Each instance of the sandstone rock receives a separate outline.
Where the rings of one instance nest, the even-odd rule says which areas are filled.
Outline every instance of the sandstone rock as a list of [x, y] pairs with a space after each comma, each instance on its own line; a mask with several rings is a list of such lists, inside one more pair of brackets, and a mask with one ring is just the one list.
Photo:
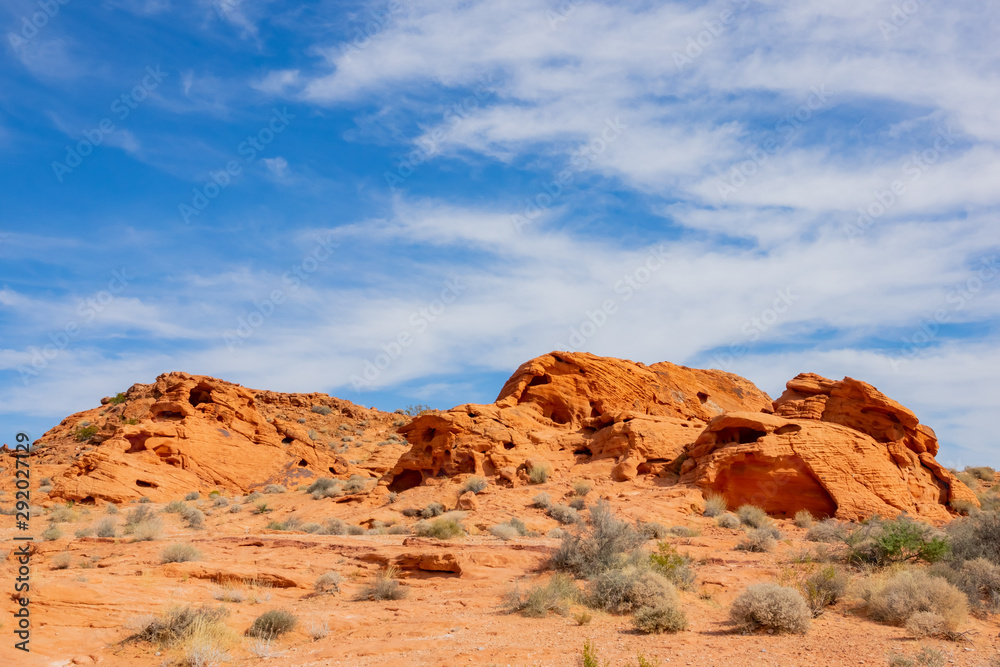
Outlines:
[[[770, 398], [747, 380], [721, 371], [691, 369], [664, 362], [649, 366], [625, 360], [598, 357], [587, 353], [554, 352], [524, 363], [507, 382], [493, 405], [466, 404], [441, 413], [421, 415], [399, 430], [413, 444], [385, 478], [391, 490], [403, 491], [440, 476], [466, 473], [493, 476], [503, 469], [521, 467], [535, 458], [550, 461], [558, 467], [600, 459], [617, 460], [626, 474], [646, 474], [656, 466], [676, 461], [686, 445], [692, 443], [709, 420], [727, 410], [772, 411]], [[516, 480], [501, 473], [502, 478], [516, 484]]]
[[818, 517], [833, 516], [854, 521], [875, 515], [894, 516], [902, 512], [934, 521], [947, 521], [951, 516], [946, 506], [955, 499], [979, 504], [972, 492], [932, 458], [939, 446], [932, 430], [920, 424], [914, 414], [870, 385], [850, 378], [837, 382], [812, 374], [802, 374], [788, 383], [788, 389], [774, 404], [775, 414], [733, 412], [713, 419], [694, 445], [688, 448], [688, 459], [682, 468], [681, 482], [692, 483], [724, 494], [732, 507], [745, 503], [757, 504], [772, 514], [790, 515], [805, 508]]
[[[72, 416], [40, 438], [42, 461], [56, 463], [64, 456], [68, 466], [53, 478], [52, 498], [87, 502], [103, 500], [119, 503], [145, 496], [155, 501], [174, 499], [192, 491], [223, 489], [242, 493], [271, 482], [292, 485], [321, 476], [382, 475], [394, 465], [407, 445], [398, 441], [378, 447], [373, 438], [349, 455], [359, 463], [352, 463], [335, 449], [342, 444], [339, 437], [321, 435], [312, 424], [339, 435], [338, 424], [348, 423], [352, 431], [361, 427], [347, 415], [363, 417], [372, 429], [376, 421], [383, 442], [394, 427], [390, 416], [321, 394], [283, 394], [255, 391], [217, 379], [183, 373], [170, 373], [159, 376], [153, 385], [137, 384], [124, 393], [126, 401]], [[76, 440], [83, 421], [99, 429], [97, 434], [83, 446]], [[311, 410], [313, 405], [324, 408], [318, 412]]]
[[466, 491], [459, 496], [456, 509], [462, 510], [473, 511], [478, 509], [479, 505], [476, 494], [470, 491]]

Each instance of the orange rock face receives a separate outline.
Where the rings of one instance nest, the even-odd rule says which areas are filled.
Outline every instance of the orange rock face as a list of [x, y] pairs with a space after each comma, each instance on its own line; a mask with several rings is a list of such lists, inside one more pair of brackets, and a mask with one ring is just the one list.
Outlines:
[[802, 374], [787, 383], [787, 390], [774, 404], [774, 415], [733, 412], [714, 419], [688, 451], [689, 459], [683, 463], [681, 481], [723, 493], [733, 507], [747, 502], [761, 506], [770, 513], [790, 515], [804, 508], [818, 517], [832, 516], [853, 521], [874, 515], [895, 516], [902, 512], [941, 522], [952, 518], [946, 506], [957, 499], [979, 505], [974, 493], [933, 459], [939, 448], [933, 430], [919, 423], [914, 414], [870, 385], [850, 378], [837, 382], [812, 374]]
[[[296, 484], [320, 476], [343, 477], [355, 474], [376, 478], [392, 468], [406, 444], [390, 433], [399, 417], [371, 410], [321, 394], [281, 394], [273, 392], [256, 392], [215, 378], [170, 372], [159, 377], [153, 385], [136, 384], [123, 395], [124, 402], [106, 399], [103, 407], [72, 416], [44, 435], [39, 444], [43, 461], [75, 449], [69, 467], [53, 479], [52, 497], [78, 501], [101, 500], [120, 502], [145, 496], [155, 500], [174, 499], [192, 491], [211, 489], [243, 491], [269, 483]], [[88, 438], [87, 428], [97, 431]]]
[[723, 371], [691, 369], [664, 362], [650, 365], [580, 353], [558, 353], [541, 356], [522, 365], [506, 383], [494, 405], [462, 405], [446, 412], [421, 416], [400, 430], [413, 445], [392, 470], [386, 480], [393, 491], [405, 490], [436, 476], [469, 473], [494, 476], [516, 484], [508, 469], [526, 468], [529, 462], [564, 465], [601, 460], [611, 463], [613, 476], [622, 481], [640, 474], [667, 470], [712, 418], [731, 410], [771, 411], [771, 399], [749, 381]]

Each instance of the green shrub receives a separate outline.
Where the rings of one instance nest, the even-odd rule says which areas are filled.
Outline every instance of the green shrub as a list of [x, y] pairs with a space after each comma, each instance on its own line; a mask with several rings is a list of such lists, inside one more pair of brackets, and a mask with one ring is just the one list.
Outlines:
[[546, 482], [551, 474], [551, 467], [545, 464], [532, 464], [528, 470], [528, 476], [530, 484], [541, 484]]
[[601, 661], [596, 649], [590, 639], [584, 642], [581, 658], [582, 666], [585, 667], [610, 667], [610, 661]]
[[737, 515], [727, 511], [716, 519], [716, 525], [722, 528], [731, 529], [737, 529], [741, 527], [742, 523]]
[[834, 604], [844, 596], [849, 580], [847, 575], [833, 566], [826, 566], [818, 570], [806, 578], [802, 585], [806, 601], [814, 617], [821, 615], [826, 607]]
[[280, 635], [290, 631], [297, 625], [297, 618], [289, 612], [284, 610], [272, 610], [262, 614], [255, 619], [246, 633], [248, 636], [266, 639], [272, 639]]
[[736, 545], [735, 549], [744, 551], [761, 553], [772, 551], [776, 545], [775, 540], [770, 530], [766, 528], [755, 528], [747, 533], [745, 537]]
[[736, 514], [743, 524], [755, 528], [760, 528], [771, 523], [771, 519], [762, 508], [748, 504], [744, 504], [737, 509]]
[[665, 542], [660, 542], [656, 553], [650, 554], [649, 559], [651, 567], [657, 572], [665, 577], [677, 587], [683, 590], [688, 590], [692, 588], [696, 577], [691, 565], [690, 557], [679, 554], [675, 547]]
[[687, 629], [688, 623], [686, 616], [676, 603], [663, 601], [655, 606], [641, 608], [635, 612], [633, 620], [634, 626], [638, 631], [647, 634], [661, 634], [665, 632], [673, 633]]
[[607, 570], [591, 579], [589, 595], [590, 605], [614, 613], [629, 613], [644, 607], [655, 607], [664, 603], [677, 605], [677, 593], [675, 587], [664, 577], [644, 565], [626, 565], [625, 567]]
[[869, 564], [881, 567], [894, 563], [921, 560], [932, 563], [942, 560], [950, 552], [950, 545], [945, 535], [937, 532], [930, 526], [902, 515], [893, 521], [871, 520], [851, 531], [845, 539], [848, 548], [847, 561], [854, 564]]
[[332, 413], [332, 409], [330, 407], [321, 405], [314, 405], [310, 407], [312, 412], [326, 416]]
[[572, 578], [565, 574], [557, 573], [544, 585], [539, 585], [532, 588], [524, 595], [517, 586], [505, 595], [503, 606], [510, 613], [520, 613], [524, 616], [538, 618], [547, 616], [551, 611], [560, 615], [568, 613], [570, 605], [579, 599], [580, 592]]
[[89, 441], [100, 431], [96, 425], [82, 425], [77, 427], [74, 433], [75, 439], [79, 442], [85, 442]]
[[707, 517], [716, 517], [725, 513], [728, 509], [728, 502], [725, 496], [717, 493], [710, 493], [705, 497], [703, 515]]
[[903, 626], [911, 616], [918, 612], [933, 612], [944, 618], [949, 630], [956, 630], [967, 615], [968, 607], [966, 597], [961, 591], [944, 579], [929, 575], [926, 571], [909, 569], [899, 572], [883, 581], [876, 581], [863, 590], [863, 598], [870, 618], [876, 621], [899, 626]]
[[384, 570], [380, 571], [372, 581], [360, 590], [355, 600], [400, 600], [407, 596], [408, 590], [401, 586], [396, 578], [399, 569], [391, 566]]
[[125, 393], [120, 392], [110, 399], [109, 404], [113, 405], [117, 405], [125, 403], [127, 399]]
[[784, 587], [774, 583], [752, 584], [738, 596], [730, 608], [730, 621], [740, 632], [749, 633], [762, 628], [779, 632], [787, 632], [803, 634], [809, 630], [811, 614], [805, 600], [799, 592], [792, 588]]
[[161, 551], [161, 563], [179, 563], [197, 560], [201, 558], [201, 552], [191, 544], [183, 543], [175, 543], [167, 546]]
[[548, 508], [547, 512], [549, 516], [563, 524], [576, 524], [580, 519], [580, 515], [575, 509], [566, 505], [559, 504], [555, 504]]
[[571, 572], [580, 576], [589, 577], [613, 568], [620, 567], [628, 556], [642, 545], [645, 540], [630, 524], [615, 517], [608, 503], [602, 500], [591, 507], [586, 526], [572, 533], [567, 533], [551, 558], [550, 565], [556, 569]]
[[800, 528], [810, 528], [814, 522], [814, 518], [808, 510], [799, 510], [794, 517], [794, 524]]
[[477, 494], [485, 489], [488, 484], [485, 478], [476, 476], [468, 479], [461, 489], [462, 492], [470, 492]]

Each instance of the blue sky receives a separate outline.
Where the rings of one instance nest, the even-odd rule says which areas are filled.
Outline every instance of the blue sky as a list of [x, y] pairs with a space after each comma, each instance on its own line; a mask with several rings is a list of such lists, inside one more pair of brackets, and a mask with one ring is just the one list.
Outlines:
[[387, 410], [418, 402], [438, 407], [491, 400], [519, 363], [557, 348], [728, 370], [748, 377], [775, 397], [799, 371], [863, 378], [905, 404], [938, 432], [946, 465], [1000, 464], [994, 425], [1000, 394], [994, 375], [1000, 364], [1000, 111], [1000, 8], [994, 3], [725, 0], [718, 2], [471, 1], [312, 2], [129, 0], [6, 0], [0, 3], [4, 42], [0, 74], [0, 428], [6, 441], [25, 428], [36, 437], [66, 415], [170, 369], [212, 375], [260, 389], [326, 392]]

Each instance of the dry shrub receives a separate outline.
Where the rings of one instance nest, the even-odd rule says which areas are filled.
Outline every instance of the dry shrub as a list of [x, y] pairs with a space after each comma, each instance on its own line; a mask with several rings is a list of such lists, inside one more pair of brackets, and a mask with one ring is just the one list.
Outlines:
[[161, 553], [161, 563], [179, 563], [197, 560], [202, 557], [200, 551], [192, 545], [187, 543], [176, 543], [166, 546]]
[[802, 585], [806, 599], [814, 617], [821, 615], [827, 606], [834, 604], [844, 596], [850, 579], [844, 572], [833, 566], [828, 566], [820, 569], [807, 577]]
[[552, 471], [550, 466], [545, 464], [533, 464], [528, 470], [528, 476], [530, 484], [541, 484], [546, 482]]
[[407, 589], [401, 586], [396, 578], [399, 573], [398, 567], [390, 566], [376, 574], [375, 578], [359, 591], [355, 600], [399, 600], [405, 598], [408, 594]]
[[666, 578], [644, 565], [628, 565], [620, 569], [607, 570], [592, 579], [590, 590], [590, 605], [614, 613], [629, 613], [644, 607], [656, 607], [664, 603], [677, 605], [677, 590]]
[[203, 631], [206, 627], [221, 625], [222, 621], [229, 613], [221, 606], [212, 608], [206, 607], [196, 608], [188, 607], [171, 607], [157, 617], [148, 619], [141, 623], [138, 631], [125, 640], [129, 642], [142, 641], [156, 644], [160, 646], [175, 646], [199, 631]]
[[793, 588], [784, 587], [774, 583], [762, 583], [749, 586], [734, 602], [730, 610], [730, 620], [740, 632], [749, 633], [761, 628], [782, 632], [804, 634], [810, 627], [811, 612], [801, 594]]
[[266, 494], [279, 494], [286, 493], [287, 489], [283, 485], [277, 484], [270, 484], [265, 487], [264, 492]]
[[744, 539], [736, 545], [735, 549], [744, 551], [761, 553], [765, 552], [769, 552], [774, 549], [776, 543], [772, 532], [766, 528], [755, 528], [747, 533]]
[[592, 489], [592, 485], [589, 481], [583, 480], [577, 480], [572, 483], [572, 488], [574, 492], [578, 496], [583, 497], [587, 495]]
[[580, 576], [589, 577], [613, 568], [621, 567], [627, 557], [642, 545], [645, 540], [632, 525], [615, 517], [608, 502], [601, 500], [589, 509], [589, 521], [585, 527], [573, 533], [566, 533], [551, 559], [550, 564], [555, 569], [571, 572]]
[[980, 558], [984, 558], [995, 564], [1000, 566], [1000, 511], [982, 511], [954, 521], [946, 528], [951, 541], [953, 560], [960, 562]]
[[728, 502], [724, 495], [716, 493], [711, 493], [705, 497], [703, 515], [707, 517], [716, 517], [721, 515], [728, 510]]
[[470, 492], [477, 494], [485, 489], [488, 484], [486, 479], [479, 476], [475, 476], [466, 481], [461, 490], [463, 492]]
[[548, 515], [562, 524], [567, 525], [574, 524], [580, 521], [580, 516], [576, 509], [562, 504], [555, 504], [548, 508]]
[[968, 608], [966, 596], [952, 584], [942, 578], [933, 576], [922, 570], [906, 569], [884, 578], [874, 580], [862, 593], [870, 617], [876, 621], [901, 626], [914, 614], [920, 612], [934, 612], [944, 619], [948, 630], [955, 631], [967, 616]]
[[664, 576], [676, 586], [684, 591], [692, 588], [696, 577], [691, 565], [691, 560], [689, 556], [679, 554], [674, 546], [661, 541], [658, 545], [658, 551], [649, 555], [650, 566], [656, 571]]
[[512, 525], [506, 523], [504, 524], [499, 524], [495, 525], [490, 528], [490, 533], [494, 536], [504, 541], [508, 541], [517, 538], [519, 535], [518, 530]]
[[571, 576], [561, 573], [557, 573], [551, 577], [546, 584], [533, 587], [526, 593], [522, 593], [517, 585], [504, 596], [503, 607], [508, 613], [520, 613], [524, 616], [538, 618], [547, 616], [550, 612], [562, 615], [568, 614], [570, 605], [579, 599], [580, 592]]
[[826, 519], [810, 527], [806, 535], [806, 539], [814, 542], [831, 543], [835, 543], [843, 541], [848, 533], [847, 527], [834, 519]]
[[72, 562], [72, 555], [66, 552], [65, 552], [54, 555], [51, 561], [52, 569], [59, 570], [68, 569]]
[[971, 608], [978, 613], [989, 611], [1000, 611], [1000, 567], [983, 558], [952, 564], [939, 563], [930, 567], [929, 573], [935, 576], [940, 576], [954, 585], [965, 594]]
[[934, 612], [926, 611], [913, 613], [906, 622], [905, 626], [908, 632], [915, 638], [920, 639], [932, 636], [938, 636], [947, 632], [947, 622], [942, 616]]
[[264, 639], [272, 639], [293, 629], [297, 624], [297, 618], [288, 611], [278, 609], [267, 611], [256, 618], [246, 632], [248, 636]]
[[799, 510], [794, 517], [794, 524], [800, 528], [810, 528], [814, 522], [814, 518], [808, 510]]
[[425, 520], [416, 523], [413, 528], [414, 534], [423, 537], [431, 537], [439, 539], [451, 539], [457, 537], [464, 536], [466, 531], [461, 522], [465, 515], [465, 512], [456, 512], [452, 511], [445, 514], [431, 521]]
[[760, 528], [770, 524], [772, 521], [766, 512], [761, 508], [757, 506], [748, 504], [744, 504], [736, 510], [736, 514], [743, 524], [755, 528]]
[[540, 509], [547, 510], [552, 506], [551, 498], [548, 493], [542, 492], [534, 496], [532, 503], [533, 507]]
[[967, 467], [964, 471], [979, 480], [993, 482], [995, 477], [995, 471], [992, 467], [984, 466], [979, 467]]
[[340, 584], [342, 580], [341, 576], [336, 571], [329, 571], [319, 576], [314, 583], [314, 589], [320, 593], [325, 593], [340, 592]]
[[718, 517], [716, 520], [716, 525], [722, 528], [731, 529], [737, 529], [741, 527], [742, 523], [737, 515], [730, 512], [726, 512]]
[[641, 608], [635, 612], [633, 620], [634, 627], [639, 631], [648, 634], [660, 634], [666, 632], [673, 633], [687, 629], [688, 623], [686, 615], [677, 604], [676, 599], [672, 602], [665, 600], [654, 606]]
[[98, 537], [111, 538], [115, 537], [117, 532], [116, 527], [116, 522], [114, 518], [109, 516], [101, 519], [95, 524], [94, 528], [95, 532]]

